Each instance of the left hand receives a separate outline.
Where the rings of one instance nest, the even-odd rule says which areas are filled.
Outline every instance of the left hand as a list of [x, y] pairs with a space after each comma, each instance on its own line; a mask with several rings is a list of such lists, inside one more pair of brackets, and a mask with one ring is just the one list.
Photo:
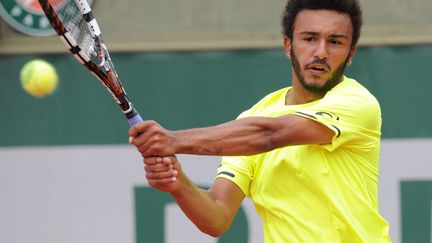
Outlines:
[[180, 185], [182, 181], [180, 175], [183, 173], [180, 164], [175, 156], [170, 156], [168, 157], [152, 157], [144, 158], [144, 167], [147, 180], [150, 186], [158, 190], [172, 193], [179, 189]]

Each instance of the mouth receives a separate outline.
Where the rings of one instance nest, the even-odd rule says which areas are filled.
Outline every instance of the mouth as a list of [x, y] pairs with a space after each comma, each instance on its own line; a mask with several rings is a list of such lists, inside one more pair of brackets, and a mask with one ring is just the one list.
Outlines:
[[330, 69], [327, 65], [319, 64], [311, 64], [307, 66], [306, 65], [306, 69], [314, 73], [318, 74], [322, 74], [326, 73], [330, 71]]

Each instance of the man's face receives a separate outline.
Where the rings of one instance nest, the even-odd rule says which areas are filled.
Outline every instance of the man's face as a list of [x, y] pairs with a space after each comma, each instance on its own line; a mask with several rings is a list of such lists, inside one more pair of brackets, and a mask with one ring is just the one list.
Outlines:
[[294, 81], [298, 81], [307, 91], [315, 93], [325, 93], [341, 81], [346, 64], [350, 61], [355, 52], [355, 48], [351, 47], [352, 39], [352, 25], [349, 16], [334, 11], [326, 10], [302, 10], [297, 16], [294, 26], [293, 41], [285, 37], [285, 51], [287, 55], [291, 57], [294, 75]]

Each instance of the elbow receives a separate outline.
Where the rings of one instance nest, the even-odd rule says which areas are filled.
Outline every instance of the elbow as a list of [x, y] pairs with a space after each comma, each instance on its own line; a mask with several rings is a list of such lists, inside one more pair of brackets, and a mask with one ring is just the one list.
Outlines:
[[198, 229], [202, 232], [212, 237], [217, 238], [221, 236], [228, 230], [230, 225], [228, 224], [221, 224], [223, 225], [215, 226], [203, 225], [201, 226], [197, 225]]
[[201, 230], [200, 228], [201, 232], [202, 232], [212, 237], [216, 238], [221, 237], [226, 230], [213, 229], [209, 230], [205, 229], [207, 230]]

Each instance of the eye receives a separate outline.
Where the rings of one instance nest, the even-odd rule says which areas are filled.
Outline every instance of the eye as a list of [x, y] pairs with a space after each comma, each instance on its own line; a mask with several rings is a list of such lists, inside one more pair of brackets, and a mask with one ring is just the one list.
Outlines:
[[334, 45], [342, 45], [342, 42], [338, 40], [334, 39], [330, 40], [330, 43]]
[[312, 37], [305, 37], [303, 40], [307, 42], [312, 42], [316, 40], [316, 38]]

